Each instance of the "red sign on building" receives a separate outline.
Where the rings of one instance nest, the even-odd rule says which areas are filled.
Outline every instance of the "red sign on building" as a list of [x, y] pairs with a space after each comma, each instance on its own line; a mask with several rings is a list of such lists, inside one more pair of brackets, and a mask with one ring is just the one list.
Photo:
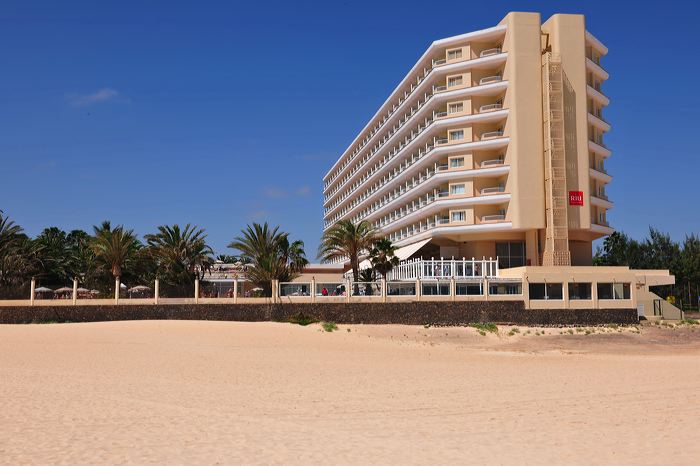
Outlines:
[[583, 206], [583, 192], [581, 191], [569, 191], [569, 204], [572, 206]]

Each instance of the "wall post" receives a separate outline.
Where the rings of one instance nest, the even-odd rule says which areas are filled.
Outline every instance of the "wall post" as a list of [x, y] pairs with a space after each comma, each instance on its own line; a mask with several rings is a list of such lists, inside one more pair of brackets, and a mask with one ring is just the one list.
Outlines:
[[158, 304], [159, 298], [159, 279], [157, 278], [155, 279], [154, 288], [154, 304]]
[[233, 287], [233, 294], [234, 304], [238, 303], [237, 302], [238, 288], [238, 281], [237, 277], [234, 278]]
[[32, 277], [30, 284], [30, 306], [34, 306], [35, 297], [36, 281], [34, 277]]
[[195, 304], [199, 302], [200, 288], [200, 282], [198, 278], [196, 278], [194, 284], [194, 298]]
[[311, 302], [314, 303], [316, 302], [316, 282], [314, 277], [312, 277], [311, 281], [310, 290]]
[[381, 290], [382, 302], [386, 303], [387, 301], [387, 281], [385, 277], [383, 277], [381, 281]]
[[422, 290], [421, 282], [420, 278], [418, 278], [416, 279], [415, 288], [415, 297], [417, 301], [420, 301], [421, 300]]
[[121, 285], [120, 281], [120, 277], [116, 277], [115, 280], [115, 288], [114, 297], [115, 303], [118, 303], [119, 299], [120, 291], [120, 285]]
[[77, 304], [77, 296], [78, 280], [76, 279], [73, 280], [72, 299], [72, 304], [75, 305]]

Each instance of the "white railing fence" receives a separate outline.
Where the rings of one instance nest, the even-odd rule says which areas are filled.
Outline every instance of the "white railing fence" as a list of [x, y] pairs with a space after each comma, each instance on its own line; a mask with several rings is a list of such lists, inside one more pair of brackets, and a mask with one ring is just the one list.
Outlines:
[[391, 281], [406, 281], [420, 279], [448, 279], [483, 278], [498, 277], [498, 258], [483, 258], [480, 260], [473, 258], [469, 260], [465, 258], [460, 259], [416, 259], [402, 262], [397, 266], [387, 275], [387, 279]]

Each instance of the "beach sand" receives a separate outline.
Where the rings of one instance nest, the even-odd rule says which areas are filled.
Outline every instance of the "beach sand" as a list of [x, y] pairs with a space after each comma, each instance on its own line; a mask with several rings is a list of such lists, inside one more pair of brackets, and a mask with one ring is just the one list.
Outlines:
[[302, 327], [293, 324], [171, 321], [125, 322], [0, 326], [0, 462], [8, 464], [87, 463], [214, 463], [535, 464], [697, 464], [700, 454], [700, 326], [677, 328], [608, 329], [588, 335], [558, 329], [530, 330], [508, 336], [509, 327], [483, 337], [473, 328], [425, 328], [418, 326], [339, 326], [338, 332], [325, 333], [318, 324]]

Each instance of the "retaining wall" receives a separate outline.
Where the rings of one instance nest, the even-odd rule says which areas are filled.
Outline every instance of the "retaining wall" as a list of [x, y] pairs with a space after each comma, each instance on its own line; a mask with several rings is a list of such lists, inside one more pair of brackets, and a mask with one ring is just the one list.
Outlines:
[[524, 325], [597, 325], [610, 323], [623, 324], [633, 324], [638, 322], [637, 309], [532, 309], [526, 310], [522, 301], [461, 302], [356, 303], [298, 303], [276, 304], [174, 304], [140, 305], [50, 306], [14, 306], [0, 307], [0, 324], [17, 324], [37, 322], [83, 322], [133, 320], [189, 320], [254, 321], [289, 321], [302, 315], [313, 320], [350, 324], [460, 325], [479, 322], [509, 323]]

